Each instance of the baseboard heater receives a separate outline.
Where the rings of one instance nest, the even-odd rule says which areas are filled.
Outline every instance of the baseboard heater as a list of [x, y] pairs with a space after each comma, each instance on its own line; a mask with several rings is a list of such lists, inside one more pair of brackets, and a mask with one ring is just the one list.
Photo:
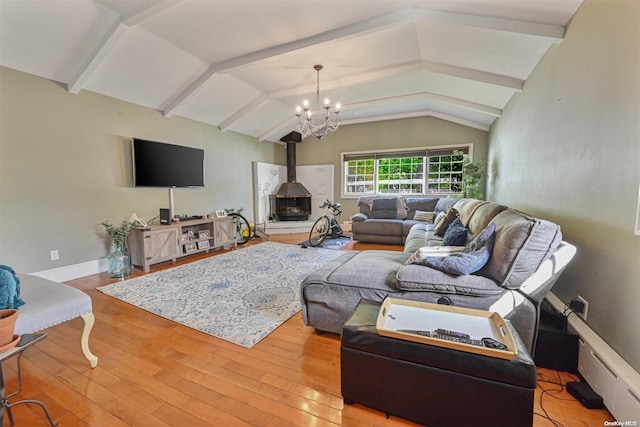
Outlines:
[[[568, 316], [568, 324], [579, 337], [578, 371], [591, 387], [602, 399], [606, 407], [616, 420], [621, 422], [628, 421], [640, 421], [640, 374], [635, 370], [580, 318], [576, 316]], [[547, 299], [557, 311], [563, 312], [566, 306], [554, 293], [547, 294]]]

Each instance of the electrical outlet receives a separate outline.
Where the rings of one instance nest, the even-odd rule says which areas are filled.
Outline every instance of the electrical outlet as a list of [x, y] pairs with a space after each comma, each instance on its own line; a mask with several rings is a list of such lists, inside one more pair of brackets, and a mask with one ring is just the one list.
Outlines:
[[51, 250], [50, 253], [50, 260], [53, 261], [59, 260], [59, 254], [58, 250]]
[[581, 314], [580, 312], [580, 314], [584, 321], [585, 320], [587, 319], [588, 303], [584, 298], [578, 295], [577, 299], [584, 304], [584, 308], [583, 309]]

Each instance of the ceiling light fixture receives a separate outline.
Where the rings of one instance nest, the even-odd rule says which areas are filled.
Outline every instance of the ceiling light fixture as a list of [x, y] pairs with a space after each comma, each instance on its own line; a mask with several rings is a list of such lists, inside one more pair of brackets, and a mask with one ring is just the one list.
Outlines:
[[311, 107], [309, 101], [304, 99], [302, 107], [299, 104], [296, 108], [296, 116], [298, 119], [298, 123], [297, 127], [299, 132], [308, 136], [314, 136], [319, 139], [324, 138], [332, 134], [339, 127], [340, 123], [338, 116], [340, 112], [340, 103], [335, 104], [333, 113], [334, 115], [333, 120], [331, 116], [332, 113], [329, 98], [324, 98], [324, 101], [321, 105], [320, 98], [319, 73], [323, 68], [322, 64], [313, 66], [317, 73], [316, 103], [315, 108]]

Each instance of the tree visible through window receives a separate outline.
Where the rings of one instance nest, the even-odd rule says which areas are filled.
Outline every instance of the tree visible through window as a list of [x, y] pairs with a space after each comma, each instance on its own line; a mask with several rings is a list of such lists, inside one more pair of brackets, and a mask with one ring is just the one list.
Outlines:
[[[462, 180], [463, 160], [469, 151], [469, 145], [461, 147], [426, 149], [376, 153], [343, 153], [344, 167], [343, 186], [344, 196], [382, 193], [407, 194], [422, 195], [426, 194], [451, 195], [462, 194]], [[457, 149], [461, 153], [454, 153]]]

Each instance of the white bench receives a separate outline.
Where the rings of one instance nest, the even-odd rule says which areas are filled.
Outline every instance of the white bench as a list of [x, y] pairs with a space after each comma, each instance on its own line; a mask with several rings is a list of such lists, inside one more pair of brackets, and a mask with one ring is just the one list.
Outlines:
[[39, 331], [81, 316], [84, 321], [84, 327], [81, 337], [81, 348], [91, 367], [96, 368], [99, 359], [89, 350], [89, 336], [95, 320], [92, 310], [92, 300], [86, 293], [65, 284], [56, 282], [32, 275], [18, 274], [20, 281], [20, 297], [26, 303], [18, 308], [19, 314], [15, 327], [15, 334], [19, 335]]

